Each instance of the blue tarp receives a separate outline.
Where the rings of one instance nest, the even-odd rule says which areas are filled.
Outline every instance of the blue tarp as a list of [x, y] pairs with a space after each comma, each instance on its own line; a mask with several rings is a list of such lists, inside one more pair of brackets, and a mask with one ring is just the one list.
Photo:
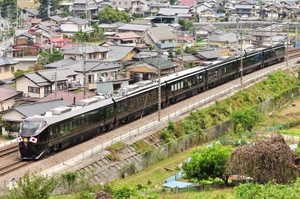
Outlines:
[[192, 187], [195, 185], [191, 183], [182, 182], [178, 181], [172, 181], [170, 182], [164, 183], [163, 186], [171, 188], [187, 188]]

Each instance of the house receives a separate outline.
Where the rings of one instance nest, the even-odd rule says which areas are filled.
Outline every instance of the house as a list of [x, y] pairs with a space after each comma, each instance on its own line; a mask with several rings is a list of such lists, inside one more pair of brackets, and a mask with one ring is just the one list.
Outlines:
[[252, 8], [253, 10], [253, 5], [247, 5], [238, 4], [234, 5], [235, 10], [235, 14], [242, 16], [243, 15], [247, 15], [248, 17], [252, 17], [253, 15]]
[[74, 79], [69, 79], [72, 81], [67, 80], [72, 84], [69, 84], [69, 90], [71, 89], [75, 89], [79, 87], [83, 87], [84, 83], [84, 77], [86, 77], [86, 81], [85, 85], [87, 89], [87, 90], [94, 91], [97, 89], [97, 84], [101, 78], [102, 81], [106, 81], [110, 80], [111, 81], [121, 79], [123, 78], [119, 75], [120, 66], [112, 62], [106, 62], [99, 60], [89, 60], [85, 61], [81, 60], [75, 60], [74, 58], [68, 57], [70, 58], [65, 59], [65, 61], [61, 60], [44, 66], [46, 67], [44, 68], [59, 69], [59, 68], [66, 69], [70, 69], [76, 72], [77, 76], [76, 75], [76, 80]]
[[3, 80], [10, 79], [14, 78], [13, 72], [15, 72], [18, 68], [19, 70], [18, 65], [20, 62], [15, 60], [11, 58], [5, 57], [0, 57], [0, 80]]
[[199, 15], [200, 13], [200, 12], [207, 9], [211, 9], [213, 7], [209, 4], [207, 3], [204, 3], [200, 4], [200, 5], [196, 7], [196, 11]]
[[151, 27], [153, 26], [151, 25], [147, 25], [131, 24], [125, 24], [122, 26], [117, 28], [117, 31], [120, 32], [133, 32], [139, 35], [140, 35], [144, 32]]
[[2, 112], [8, 110], [14, 106], [16, 105], [16, 99], [23, 96], [21, 95], [24, 94], [20, 91], [16, 91], [15, 89], [6, 87], [0, 87], [0, 94], [1, 92], [0, 99], [0, 112]]
[[155, 16], [162, 7], [164, 7], [164, 5], [160, 3], [160, 0], [159, 2], [154, 0], [150, 0], [149, 2], [148, 0], [149, 9], [144, 11], [144, 17]]
[[161, 73], [161, 75], [166, 75], [175, 72], [177, 65], [175, 65], [170, 61], [161, 57], [156, 57], [154, 58], [150, 58], [139, 61], [141, 62], [134, 63], [126, 67], [126, 78], [130, 78], [131, 79], [135, 81], [133, 82], [138, 82], [144, 80], [152, 80], [158, 78], [159, 74], [159, 70]]
[[116, 44], [117, 45], [136, 46], [136, 44], [140, 42], [140, 40], [141, 36], [133, 32], [123, 32], [121, 33], [115, 33], [115, 34], [111, 36], [107, 36], [106, 38], [106, 42], [112, 42]]
[[41, 18], [33, 18], [30, 20], [31, 26], [32, 27], [37, 25], [43, 20]]
[[218, 35], [211, 35], [207, 37], [208, 42], [211, 47], [226, 48], [236, 45], [237, 39], [237, 35], [233, 33], [226, 33], [228, 34]]
[[165, 7], [160, 9], [158, 13], [159, 16], [174, 16], [189, 15], [191, 17], [193, 16], [192, 9], [188, 6], [176, 7], [178, 6], [171, 6], [167, 8]]
[[38, 10], [37, 10], [34, 8], [24, 8], [23, 10], [22, 8], [21, 15], [21, 19], [25, 20], [24, 19], [32, 18], [36, 18], [36, 17], [38, 14]]
[[74, 18], [69, 18], [61, 23], [60, 27], [62, 31], [62, 34], [67, 34], [65, 35], [71, 36], [75, 33], [80, 31], [85, 32], [89, 32], [93, 31], [93, 28], [91, 28], [88, 26], [88, 22], [87, 20], [76, 17], [72, 17]]
[[133, 5], [129, 8], [128, 12], [133, 14], [134, 13], [139, 14], [143, 16], [144, 16], [144, 12], [149, 10], [150, 6], [151, 5], [147, 2], [149, 1], [143, 0], [132, 0], [131, 5]]
[[91, 59], [98, 60], [104, 60], [108, 58], [108, 55], [109, 49], [100, 46], [90, 45], [82, 45], [80, 46], [75, 46], [68, 49], [63, 50], [62, 52], [64, 59], [71, 57], [75, 58], [77, 60]]
[[15, 79], [16, 87], [17, 91], [22, 91], [26, 97], [35, 98], [41, 99], [57, 90], [75, 89], [77, 89], [72, 87], [72, 83], [75, 84], [77, 73], [72, 70], [68, 68], [61, 68], [63, 69], [55, 70], [42, 70], [34, 72], [26, 73], [19, 77]]
[[33, 56], [37, 56], [39, 53], [43, 48], [41, 44], [42, 43], [36, 43], [33, 36], [27, 32], [24, 32], [20, 34], [15, 36], [16, 44], [12, 45], [13, 51], [13, 55], [14, 57]]
[[74, 15], [74, 16], [79, 17], [83, 16], [88, 19], [90, 19], [92, 15], [93, 15], [98, 12], [98, 6], [96, 1], [94, 0], [74, 0], [73, 3], [72, 11]]
[[271, 29], [271, 27], [262, 28], [258, 28], [255, 30], [251, 32], [251, 43], [254, 45], [261, 45], [265, 39], [269, 38], [270, 37], [275, 37], [277, 35], [286, 35], [286, 33], [282, 33], [282, 32], [278, 30], [277, 25], [273, 25]]
[[205, 51], [197, 51], [196, 55], [203, 61], [214, 61], [218, 59], [219, 57], [223, 56], [222, 54], [214, 50], [209, 50]]
[[168, 49], [172, 49], [176, 47], [177, 45], [177, 36], [168, 29], [167, 27], [162, 26], [160, 27], [154, 27], [150, 28], [141, 35], [142, 37], [142, 41], [151, 46], [154, 46], [158, 48], [159, 49], [164, 49], [164, 50]]
[[132, 60], [132, 58], [137, 52], [137, 50], [132, 46], [123, 46], [116, 45], [112, 46], [109, 46], [109, 58], [112, 60], [119, 62], [128, 61]]
[[115, 8], [122, 8], [128, 11], [131, 7], [132, 6], [131, 2], [133, 1], [129, 0], [111, 0], [111, 6]]
[[43, 115], [48, 111], [51, 109], [56, 108], [60, 106], [68, 106], [71, 104], [61, 99], [57, 99], [49, 101], [26, 104], [15, 106], [1, 115], [4, 122], [4, 124], [2, 128], [2, 134], [5, 135], [10, 135], [17, 136], [19, 132], [19, 130], [25, 118], [36, 115]]

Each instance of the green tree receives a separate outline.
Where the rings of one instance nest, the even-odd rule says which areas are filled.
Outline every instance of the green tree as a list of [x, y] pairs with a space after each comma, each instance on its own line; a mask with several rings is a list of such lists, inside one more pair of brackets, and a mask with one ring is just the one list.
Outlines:
[[39, 53], [38, 58], [38, 60], [37, 60], [39, 64], [41, 64], [43, 66], [47, 64], [48, 64], [49, 58], [49, 53], [45, 51], [41, 51], [43, 52]]
[[191, 160], [192, 161], [183, 163], [183, 169], [185, 172], [188, 179], [192, 179], [193, 178], [199, 180], [203, 180], [210, 178], [223, 177], [224, 172], [225, 173], [232, 149], [231, 146], [224, 146], [220, 144], [215, 143], [210, 147], [209, 148], [205, 147], [200, 149], [196, 149], [192, 151], [191, 156]]
[[55, 50], [55, 51], [49, 54], [48, 63], [52, 63], [63, 59], [63, 55], [62, 54], [59, 50]]
[[40, 5], [38, 9], [39, 13], [38, 12], [38, 17], [43, 19], [44, 20], [48, 18], [48, 6], [50, 6], [51, 15], [54, 15], [58, 9], [60, 4], [60, 0], [51, 0], [49, 5], [49, 0], [35, 0], [40, 3]]
[[117, 22], [125, 22], [125, 23], [130, 21], [130, 15], [127, 13], [123, 11], [120, 11], [116, 8], [115, 10], [114, 8], [110, 6], [106, 6], [105, 8], [98, 13], [99, 23], [107, 23], [109, 24]]
[[32, 173], [31, 175], [28, 171], [25, 175], [16, 182], [17, 186], [18, 187], [14, 187], [6, 197], [6, 199], [30, 199], [28, 198], [35, 199], [48, 199], [55, 188], [56, 187], [58, 186], [58, 182], [56, 176], [51, 176], [51, 177], [39, 175]]
[[181, 29], [184, 31], [188, 31], [193, 27], [193, 23], [191, 21], [187, 21], [183, 19], [179, 19], [178, 22], [181, 26]]
[[258, 123], [263, 121], [263, 115], [259, 112], [253, 108], [250, 107], [250, 108], [239, 109], [232, 112], [230, 119], [233, 123], [233, 128], [234, 132], [238, 132], [246, 130], [250, 132]]
[[19, 77], [26, 73], [34, 71], [32, 70], [34, 69], [30, 68], [27, 70], [23, 70], [19, 69], [13, 72], [12, 72], [15, 78]]

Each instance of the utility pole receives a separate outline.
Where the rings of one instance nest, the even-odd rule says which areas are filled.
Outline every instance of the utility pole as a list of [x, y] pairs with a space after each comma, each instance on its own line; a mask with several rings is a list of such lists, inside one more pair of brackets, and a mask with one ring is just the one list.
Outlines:
[[270, 12], [272, 13], [271, 16], [271, 35], [270, 42], [272, 46], [272, 41], [273, 33], [272, 35], [273, 25], [273, 10]]
[[240, 51], [241, 55], [240, 56], [240, 69], [241, 77], [240, 82], [242, 86], [243, 82], [243, 46], [242, 31], [242, 25], [240, 25], [241, 27], [240, 33], [241, 37], [241, 45], [240, 49], [241, 47]]
[[162, 59], [161, 55], [161, 51], [158, 51], [158, 68], [159, 66], [158, 70], [159, 68], [158, 73], [158, 120], [160, 123], [161, 119], [161, 57]]
[[289, 20], [288, 18], [287, 25], [287, 41], [286, 56], [286, 67], [288, 67], [288, 62], [289, 56], [288, 58], [289, 44]]
[[84, 81], [83, 79], [84, 83], [84, 99], [86, 99], [86, 55], [87, 57], [86, 50], [86, 45], [85, 43], [85, 48], [84, 63]]
[[51, 8], [51, 0], [48, 0], [48, 18], [50, 18], [50, 23], [51, 23], [50, 26], [50, 52], [51, 54], [53, 50], [52, 47], [52, 19], [49, 17], [51, 17], [50, 6]]
[[57, 70], [55, 70], [55, 99], [57, 99]]

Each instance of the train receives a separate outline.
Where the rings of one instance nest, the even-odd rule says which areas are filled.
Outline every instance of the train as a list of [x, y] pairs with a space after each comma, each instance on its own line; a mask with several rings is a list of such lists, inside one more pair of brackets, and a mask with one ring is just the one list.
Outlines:
[[[195, 67], [187, 69], [163, 76], [158, 79], [141, 81], [126, 86], [120, 89], [115, 95], [109, 96], [107, 95], [97, 96], [79, 101], [71, 106], [64, 106], [49, 110], [43, 115], [38, 115], [26, 118], [21, 126], [18, 138], [20, 158], [24, 160], [29, 159], [40, 159], [48, 154], [56, 152], [75, 145], [99, 135], [107, 132], [116, 127], [133, 121], [167, 106], [195, 95], [222, 84], [233, 80], [241, 76], [277, 63], [284, 61], [286, 47], [282, 44], [249, 50], [244, 50], [243, 55], [239, 55], [228, 57], [224, 57], [212, 62], [204, 62]], [[241, 60], [243, 68], [241, 72]], [[161, 96], [158, 101], [159, 92]], [[161, 105], [159, 108], [159, 100]]]

